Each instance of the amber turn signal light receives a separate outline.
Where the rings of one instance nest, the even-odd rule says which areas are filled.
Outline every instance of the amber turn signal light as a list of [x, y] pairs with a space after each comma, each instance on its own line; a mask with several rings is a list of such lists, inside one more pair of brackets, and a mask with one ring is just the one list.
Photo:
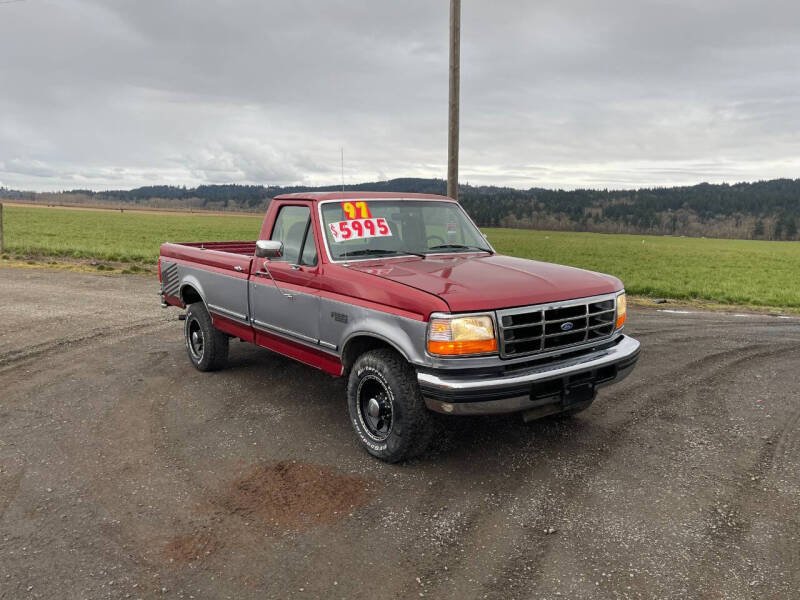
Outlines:
[[430, 340], [428, 343], [428, 350], [430, 354], [445, 355], [479, 354], [493, 352], [497, 350], [497, 342], [494, 338], [490, 340], [458, 341], [459, 342], [449, 341], [436, 341]]
[[618, 329], [622, 327], [626, 321], [627, 313], [627, 305], [626, 296], [624, 293], [617, 296], [617, 309], [616, 328]]

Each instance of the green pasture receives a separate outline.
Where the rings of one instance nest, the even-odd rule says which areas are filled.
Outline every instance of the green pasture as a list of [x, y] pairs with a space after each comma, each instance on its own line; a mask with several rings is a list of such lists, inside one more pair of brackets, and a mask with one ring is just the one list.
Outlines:
[[[800, 307], [800, 242], [775, 242], [621, 235], [498, 229], [485, 229], [490, 241], [500, 253], [570, 265], [613, 274], [623, 280], [629, 293], [646, 296], [761, 306]], [[88, 258], [133, 263], [154, 263], [157, 257], [159, 245], [165, 241], [200, 241], [255, 240], [263, 217], [104, 211], [5, 206], [6, 253], [17, 257], [40, 256]]]
[[156, 263], [161, 243], [168, 242], [256, 240], [264, 216], [227, 216], [146, 212], [5, 206], [6, 251], [17, 254], [80, 258], [92, 258], [111, 261]]
[[800, 242], [779, 242], [655, 236], [625, 235], [498, 229], [485, 229], [490, 241], [500, 253], [574, 266], [615, 275], [623, 281], [629, 293], [644, 296], [763, 306], [800, 307]]

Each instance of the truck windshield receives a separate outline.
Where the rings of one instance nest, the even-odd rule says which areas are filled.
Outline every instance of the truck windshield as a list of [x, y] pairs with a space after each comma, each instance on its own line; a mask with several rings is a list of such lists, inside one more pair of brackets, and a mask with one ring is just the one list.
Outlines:
[[353, 258], [379, 258], [411, 254], [423, 256], [430, 254], [476, 252], [492, 252], [479, 230], [473, 225], [459, 205], [449, 202], [401, 200], [353, 200], [324, 203], [321, 209], [324, 232], [332, 260], [345, 260]]

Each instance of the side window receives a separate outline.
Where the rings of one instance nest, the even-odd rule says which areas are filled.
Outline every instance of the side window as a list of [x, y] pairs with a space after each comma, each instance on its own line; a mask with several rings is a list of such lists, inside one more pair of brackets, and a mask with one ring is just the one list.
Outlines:
[[310, 212], [308, 206], [284, 206], [280, 210], [276, 219], [270, 239], [283, 242], [283, 256], [276, 260], [293, 264], [315, 265], [317, 260], [316, 249], [311, 228]]
[[317, 263], [317, 252], [312, 229], [311, 229], [309, 221], [309, 226], [304, 245], [300, 264], [310, 266], [315, 266]]

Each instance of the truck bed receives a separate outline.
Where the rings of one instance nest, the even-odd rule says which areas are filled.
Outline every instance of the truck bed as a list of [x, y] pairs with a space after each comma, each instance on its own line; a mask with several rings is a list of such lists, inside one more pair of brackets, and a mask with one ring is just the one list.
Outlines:
[[189, 265], [193, 264], [235, 276], [247, 278], [254, 254], [256, 245], [256, 241], [224, 241], [217, 242], [164, 243], [160, 249], [160, 257], [174, 262], [181, 262]]
[[222, 241], [220, 242], [197, 242], [175, 243], [170, 243], [169, 246], [177, 246], [191, 248], [198, 248], [206, 250], [212, 250], [220, 252], [225, 252], [250, 256], [254, 255], [256, 241]]

